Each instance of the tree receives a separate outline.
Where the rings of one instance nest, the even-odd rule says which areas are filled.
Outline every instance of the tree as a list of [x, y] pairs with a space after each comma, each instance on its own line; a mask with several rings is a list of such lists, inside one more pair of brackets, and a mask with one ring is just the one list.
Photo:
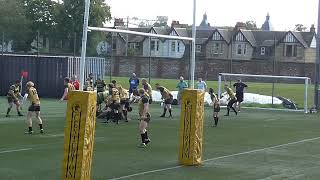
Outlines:
[[297, 31], [303, 32], [306, 31], [307, 28], [303, 26], [305, 25], [302, 24], [296, 24], [294, 30]]
[[31, 23], [26, 17], [25, 14], [26, 13], [22, 3], [18, 0], [0, 0], [0, 30], [1, 34], [3, 32], [6, 40], [8, 41], [4, 42], [8, 45], [9, 41], [13, 41], [13, 50], [16, 51], [21, 51], [26, 52], [30, 50], [31, 46], [32, 38], [30, 38], [31, 30], [30, 31]]
[[168, 18], [168, 16], [157, 16], [156, 18], [156, 22], [152, 25], [155, 27], [163, 27], [167, 26]]
[[[58, 23], [59, 29], [63, 29], [67, 33], [72, 34], [76, 33], [76, 38], [78, 42], [81, 42], [83, 26], [84, 6], [84, 0], [63, 0], [63, 14], [61, 14], [62, 18], [58, 18], [62, 21]], [[111, 20], [110, 6], [107, 5], [104, 0], [92, 0], [91, 3], [90, 9], [89, 26], [93, 26], [102, 27], [105, 22]], [[88, 38], [88, 52], [95, 52], [96, 47], [98, 42], [103, 41], [103, 33], [94, 32], [90, 32]], [[79, 51], [81, 44], [77, 42], [76, 48]], [[100, 41], [97, 41], [98, 38]]]
[[249, 20], [251, 21], [246, 21], [245, 26], [246, 24], [246, 29], [249, 30], [257, 30], [258, 29], [255, 21]]

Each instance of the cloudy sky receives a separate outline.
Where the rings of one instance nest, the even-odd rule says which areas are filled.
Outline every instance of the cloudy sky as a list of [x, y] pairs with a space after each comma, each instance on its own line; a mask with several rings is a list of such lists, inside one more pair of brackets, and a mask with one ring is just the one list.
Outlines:
[[[239, 21], [244, 21], [251, 20], [256, 21], [257, 25], [260, 27], [264, 21], [267, 13], [270, 13], [272, 25], [277, 30], [292, 30], [296, 24], [302, 24], [309, 28], [311, 24], [316, 24], [317, 20], [317, 16], [318, 0], [197, 0], [197, 24], [201, 23], [202, 16], [206, 11], [210, 24], [214, 26], [234, 26]], [[158, 16], [169, 16], [169, 23], [173, 20], [178, 20], [182, 23], [192, 24], [192, 16], [193, 0], [106, 0], [106, 3], [111, 6], [112, 17], [135, 17], [149, 19], [154, 19]]]

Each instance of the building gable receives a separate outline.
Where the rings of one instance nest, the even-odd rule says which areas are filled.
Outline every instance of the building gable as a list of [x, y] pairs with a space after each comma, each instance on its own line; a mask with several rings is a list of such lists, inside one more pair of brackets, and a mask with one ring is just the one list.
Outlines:
[[173, 28], [171, 32], [170, 31], [170, 36], [179, 36], [175, 30]]
[[316, 48], [316, 38], [317, 37], [313, 36], [310, 46], [310, 48]]
[[215, 31], [212, 36], [212, 40], [217, 41], [223, 41], [224, 39], [218, 31]]
[[247, 41], [244, 35], [240, 32], [238, 32], [235, 36], [234, 40], [240, 42], [246, 42]]
[[288, 32], [281, 42], [286, 43], [298, 43], [299, 42], [295, 36], [290, 32]]

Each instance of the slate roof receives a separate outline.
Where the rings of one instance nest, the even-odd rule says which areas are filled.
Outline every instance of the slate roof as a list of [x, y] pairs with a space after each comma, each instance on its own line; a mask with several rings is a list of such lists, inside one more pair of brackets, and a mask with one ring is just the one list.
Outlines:
[[[297, 40], [305, 47], [310, 47], [310, 46], [315, 35], [315, 33], [311, 32], [305, 32], [283, 31], [274, 31], [252, 30], [246, 30], [240, 29], [242, 30], [235, 31], [231, 29], [217, 29], [212, 28], [208, 29], [197, 29], [196, 34], [196, 44], [205, 44], [211, 39], [214, 32], [218, 31], [226, 42], [229, 43], [235, 35], [239, 32], [241, 32], [247, 40], [253, 47], [260, 46], [272, 46], [277, 43], [283, 40], [288, 33], [292, 33]], [[130, 30], [149, 33], [153, 28], [157, 34], [169, 35], [173, 29], [179, 36], [184, 37], [192, 37], [192, 28], [172, 28], [155, 27], [151, 28], [130, 28]], [[141, 42], [146, 38], [142, 36], [129, 35], [128, 39], [130, 43], [131, 42]], [[124, 42], [126, 39], [125, 34], [119, 32], [119, 36], [123, 38]], [[191, 42], [187, 41], [183, 42], [187, 44]]]

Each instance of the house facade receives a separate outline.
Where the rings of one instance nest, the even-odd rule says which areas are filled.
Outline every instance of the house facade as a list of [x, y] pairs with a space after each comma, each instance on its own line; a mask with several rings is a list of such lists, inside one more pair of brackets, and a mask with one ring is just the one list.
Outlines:
[[[271, 61], [309, 63], [314, 63], [316, 59], [316, 37], [314, 25], [308, 32], [280, 31], [274, 31], [270, 21], [270, 14], [267, 15], [265, 22], [260, 30], [246, 30], [245, 27], [237, 26], [234, 28], [217, 28], [211, 27], [207, 20], [207, 15], [205, 14], [201, 23], [197, 28], [196, 35], [196, 45], [195, 49], [197, 57], [209, 59], [230, 60], [239, 60], [248, 61], [252, 60]], [[113, 51], [113, 55], [125, 55], [125, 51], [129, 51], [128, 55], [133, 56], [175, 58], [177, 59], [190, 56], [190, 50], [191, 42], [178, 40], [172, 40], [168, 39], [130, 35], [127, 39], [124, 34], [119, 34], [114, 36]], [[191, 27], [176, 27], [175, 24], [170, 27], [130, 28], [130, 30], [154, 34], [174, 36], [185, 37], [192, 37], [192, 31]], [[126, 49], [126, 44], [129, 47]]]

